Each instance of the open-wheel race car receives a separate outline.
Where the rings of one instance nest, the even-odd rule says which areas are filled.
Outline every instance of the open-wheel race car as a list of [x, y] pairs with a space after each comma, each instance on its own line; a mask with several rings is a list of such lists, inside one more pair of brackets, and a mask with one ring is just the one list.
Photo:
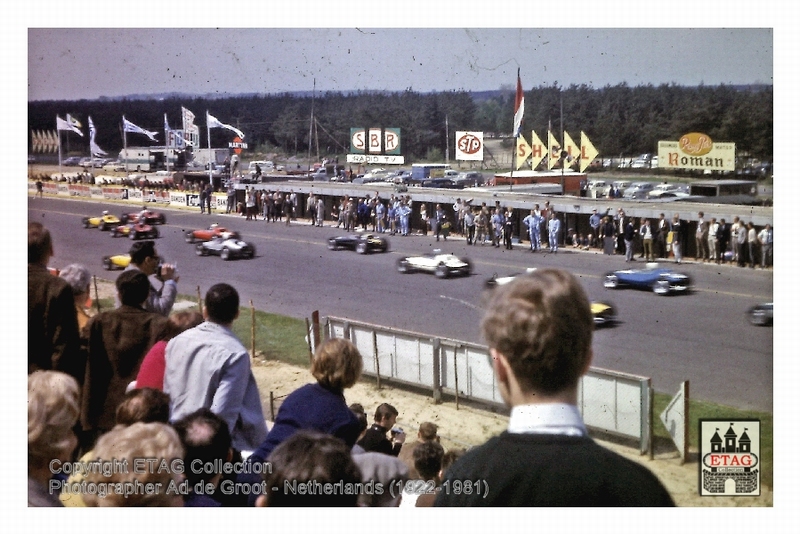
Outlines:
[[605, 275], [603, 282], [605, 288], [612, 289], [627, 287], [649, 290], [658, 295], [666, 295], [678, 293], [687, 293], [691, 291], [691, 280], [688, 275], [675, 272], [669, 268], [661, 267], [656, 263], [648, 263], [644, 269], [630, 269], [618, 270]]
[[155, 239], [159, 237], [159, 231], [155, 226], [147, 224], [135, 223], [134, 224], [118, 225], [111, 230], [112, 237], [128, 237], [132, 240], [143, 239]]
[[353, 250], [360, 254], [365, 254], [371, 252], [387, 252], [389, 249], [389, 243], [386, 238], [372, 234], [351, 234], [343, 236], [328, 238], [328, 250], [336, 250], [343, 248]]
[[[166, 217], [163, 213], [151, 210], [144, 210], [144, 222], [147, 224], [166, 224]], [[134, 223], [139, 222], [140, 217], [142, 214], [142, 210], [137, 212], [123, 213], [120, 218], [123, 224], [131, 222]]]
[[451, 254], [443, 254], [438, 249], [432, 253], [428, 253], [417, 256], [408, 256], [399, 259], [397, 263], [397, 270], [402, 273], [423, 272], [432, 273], [439, 278], [445, 278], [456, 275], [469, 276], [472, 271], [472, 263], [467, 259], [463, 259]]
[[255, 255], [255, 246], [251, 243], [246, 242], [235, 237], [222, 235], [207, 241], [196, 244], [196, 254], [199, 256], [214, 255], [218, 255], [225, 261], [235, 258], [239, 258], [252, 259]]
[[[616, 308], [610, 303], [598, 301], [592, 301], [590, 305], [595, 326], [607, 326], [617, 323], [617, 317]], [[537, 269], [536, 268], [527, 268], [524, 273], [516, 273], [504, 276], [500, 276], [496, 273], [490, 278], [486, 280], [485, 287], [489, 290], [509, 283], [520, 276], [531, 273]]]
[[97, 228], [102, 231], [108, 230], [118, 226], [122, 223], [119, 218], [104, 211], [100, 216], [90, 217], [83, 217], [82, 222], [84, 228]]
[[210, 225], [207, 229], [198, 229], [185, 231], [184, 236], [186, 242], [189, 243], [208, 241], [216, 237], [225, 236], [239, 238], [240, 236], [238, 232], [232, 231], [215, 223]]
[[107, 270], [111, 270], [124, 269], [128, 267], [130, 263], [131, 259], [130, 254], [117, 254], [119, 255], [104, 256], [102, 259], [103, 267]]
[[752, 307], [747, 311], [747, 316], [750, 323], [755, 326], [773, 326], [773, 302], [759, 304]]

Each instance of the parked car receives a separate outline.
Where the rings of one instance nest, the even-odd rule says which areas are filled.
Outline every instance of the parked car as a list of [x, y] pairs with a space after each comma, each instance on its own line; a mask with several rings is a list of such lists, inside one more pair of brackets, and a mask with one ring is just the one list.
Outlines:
[[159, 237], [159, 231], [155, 226], [147, 224], [133, 223], [134, 224], [121, 225], [114, 227], [111, 231], [111, 237], [128, 237], [132, 240], [143, 239], [155, 239]]
[[483, 186], [485, 182], [485, 179], [482, 173], [475, 171], [467, 171], [465, 172], [461, 172], [453, 179], [455, 183], [463, 185], [465, 187], [470, 187]]
[[451, 254], [443, 254], [438, 250], [431, 253], [424, 254], [417, 256], [409, 256], [401, 258], [397, 261], [397, 270], [402, 273], [425, 272], [434, 274], [439, 278], [446, 278], [455, 275], [469, 276], [472, 271], [472, 263], [467, 259], [463, 259]]
[[[150, 224], [166, 224], [166, 217], [164, 213], [159, 212], [152, 210], [146, 210], [145, 215], [145, 223]], [[130, 222], [139, 222], [141, 211], [137, 212], [131, 212], [122, 214], [120, 219], [123, 224]]]
[[759, 304], [750, 308], [747, 313], [748, 319], [751, 324], [757, 326], [773, 326], [773, 303], [771, 302]]
[[117, 254], [119, 255], [104, 256], [102, 260], [103, 266], [106, 270], [111, 270], [124, 269], [128, 267], [130, 263], [131, 259], [130, 254]]
[[687, 293], [691, 291], [691, 280], [688, 275], [675, 272], [668, 268], [662, 267], [657, 263], [648, 263], [644, 269], [630, 269], [618, 270], [605, 275], [603, 283], [605, 288], [612, 289], [627, 287], [650, 290], [657, 295], [666, 295], [676, 293]]
[[630, 186], [623, 191], [623, 198], [630, 199], [638, 199], [647, 198], [647, 194], [652, 190], [655, 185], [653, 182], [633, 182]]
[[93, 158], [89, 157], [85, 157], [81, 158], [78, 164], [80, 166], [85, 168], [89, 168], [93, 166], [92, 161]]
[[434, 178], [426, 180], [421, 183], [421, 187], [439, 188], [454, 189], [463, 189], [465, 184], [457, 183], [451, 178]]
[[102, 231], [108, 230], [121, 224], [121, 222], [119, 218], [104, 211], [101, 216], [91, 217], [86, 217], [82, 218], [82, 223], [84, 228], [97, 228]]
[[673, 193], [682, 191], [680, 184], [673, 184], [663, 183], [661, 184], [654, 185], [653, 189], [647, 193], [648, 198], [658, 198], [662, 196], [666, 193]]
[[336, 250], [343, 248], [354, 250], [360, 254], [365, 254], [369, 252], [387, 252], [389, 249], [389, 243], [387, 239], [381, 236], [377, 236], [372, 234], [348, 234], [350, 235], [328, 238], [328, 250]]
[[248, 174], [252, 180], [256, 175], [256, 164], [260, 167], [261, 172], [264, 173], [272, 172], [274, 169], [274, 165], [272, 161], [264, 160], [259, 160], [255, 161], [250, 161], [248, 168]]
[[255, 246], [251, 243], [236, 238], [232, 236], [222, 235], [205, 242], [198, 243], [196, 246], [196, 252], [197, 256], [217, 255], [226, 261], [235, 258], [241, 258], [252, 259], [255, 255]]
[[77, 156], [72, 156], [65, 158], [61, 163], [65, 166], [77, 166], [79, 165], [82, 158]]
[[197, 241], [208, 241], [216, 237], [227, 235], [231, 237], [239, 238], [241, 236], [236, 232], [232, 231], [215, 223], [210, 225], [207, 229], [203, 229], [189, 230], [185, 232], [185, 241], [188, 243], [194, 243]]

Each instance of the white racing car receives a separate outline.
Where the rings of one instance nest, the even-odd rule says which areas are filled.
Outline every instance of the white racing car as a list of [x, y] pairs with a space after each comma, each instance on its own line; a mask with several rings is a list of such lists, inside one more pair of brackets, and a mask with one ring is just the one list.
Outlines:
[[255, 246], [251, 243], [246, 242], [230, 235], [231, 234], [228, 233], [215, 237], [208, 241], [200, 243], [196, 245], [196, 254], [199, 256], [205, 256], [211, 254], [218, 255], [224, 260], [229, 260], [233, 258], [241, 258], [252, 259], [255, 255]]
[[446, 278], [455, 275], [469, 276], [472, 271], [472, 265], [468, 259], [463, 259], [451, 254], [443, 254], [438, 249], [433, 252], [417, 256], [411, 256], [400, 258], [397, 263], [397, 270], [402, 273], [423, 272], [433, 273], [439, 278]]

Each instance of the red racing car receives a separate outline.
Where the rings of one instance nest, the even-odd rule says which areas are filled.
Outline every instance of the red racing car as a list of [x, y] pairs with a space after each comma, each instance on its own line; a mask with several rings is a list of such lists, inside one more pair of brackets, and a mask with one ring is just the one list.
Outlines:
[[155, 239], [159, 237], [159, 230], [154, 226], [149, 224], [133, 223], [134, 224], [121, 225], [113, 228], [111, 232], [111, 237], [128, 237], [132, 240], [143, 239]]
[[206, 229], [189, 230], [185, 232], [185, 239], [186, 243], [203, 242], [209, 241], [216, 237], [231, 237], [237, 239], [240, 237], [238, 233], [230, 230], [215, 223], [211, 225]]
[[143, 210], [145, 211], [133, 212], [120, 215], [120, 220], [123, 224], [130, 223], [135, 223], [139, 222], [140, 217], [144, 212], [144, 223], [149, 224], [166, 224], [166, 217], [163, 213], [150, 210]]

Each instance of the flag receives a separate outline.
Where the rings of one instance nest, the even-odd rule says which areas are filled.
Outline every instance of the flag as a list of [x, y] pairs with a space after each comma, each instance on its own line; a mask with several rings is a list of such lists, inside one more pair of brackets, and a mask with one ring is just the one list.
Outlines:
[[599, 154], [586, 135], [582, 130], [581, 132], [581, 141], [580, 172], [584, 172], [591, 163]]
[[518, 77], [516, 89], [514, 116], [514, 120], [513, 135], [516, 137], [521, 135], [521, 129], [524, 112], [524, 95], [518, 68]]
[[[185, 139], [178, 130], [172, 130], [168, 123], [167, 115], [165, 112], [164, 117], [164, 122], [165, 136], [166, 140], [165, 143], [170, 146], [174, 144], [176, 148], [183, 148], [183, 146], [192, 146], [190, 142]], [[174, 136], [176, 143], [171, 143], [170, 133]]]
[[243, 132], [237, 128], [233, 127], [233, 126], [221, 123], [219, 120], [212, 116], [207, 112], [207, 128], [214, 128], [219, 127], [228, 129], [234, 132], [243, 140], [245, 136]]
[[[57, 131], [72, 131], [83, 137], [83, 134], [79, 127], [72, 122], [67, 120], [62, 119], [57, 116]], [[66, 116], [73, 120], [69, 115]]]
[[81, 128], [82, 126], [80, 122], [69, 114], [67, 114], [66, 117], [66, 121], [72, 125], [77, 128]]
[[532, 131], [531, 152], [531, 168], [535, 169], [544, 158], [546, 148], [544, 144], [534, 130]]
[[565, 159], [564, 166], [566, 168], [573, 166], [578, 159], [580, 155], [580, 151], [576, 143], [572, 139], [569, 134], [565, 130], [564, 135], [564, 148], [568, 153]]
[[88, 120], [90, 139], [90, 153], [94, 156], [104, 156], [108, 154], [98, 146], [95, 141], [96, 129], [90, 116], [89, 115]]
[[156, 142], [157, 140], [155, 137], [158, 133], [145, 130], [129, 121], [128, 122], [123, 115], [123, 131], [128, 132], [143, 134], [149, 137], [152, 141]]
[[527, 141], [523, 135], [519, 135], [516, 139], [516, 169], [520, 169], [531, 155], [531, 148]]
[[184, 136], [184, 141], [187, 146], [199, 146], [200, 131], [198, 126], [194, 124], [195, 116], [191, 111], [184, 107], [181, 108]]

